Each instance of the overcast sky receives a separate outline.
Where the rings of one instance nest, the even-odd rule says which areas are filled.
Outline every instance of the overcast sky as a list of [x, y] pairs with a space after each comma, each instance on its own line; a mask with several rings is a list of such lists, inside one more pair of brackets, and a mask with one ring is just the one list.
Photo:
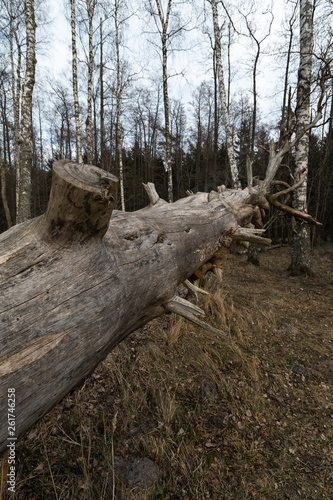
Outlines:
[[[208, 37], [202, 33], [203, 27], [188, 33], [176, 41], [174, 48], [188, 47], [186, 51], [177, 51], [170, 55], [169, 64], [169, 74], [183, 72], [183, 76], [177, 76], [169, 80], [170, 96], [188, 102], [194, 90], [201, 81], [211, 79], [212, 56]], [[258, 70], [258, 99], [263, 121], [271, 121], [273, 117], [279, 115], [282, 99], [281, 93], [282, 89], [281, 77], [285, 67], [285, 55], [280, 53], [279, 58], [270, 55], [281, 40], [284, 22], [287, 12], [284, 0], [275, 0], [272, 5], [274, 17], [271, 36], [263, 43]], [[39, 58], [39, 69], [57, 77], [64, 71], [71, 77], [71, 54], [70, 50], [71, 40], [70, 26], [65, 16], [64, 0], [49, 0], [52, 20], [47, 29], [50, 49], [45, 51], [48, 55]], [[143, 12], [138, 9], [138, 17], [133, 17], [129, 22], [124, 34], [127, 48], [121, 53], [135, 65], [140, 60], [145, 68], [141, 76], [148, 76], [161, 74], [161, 64], [154, 48], [148, 41], [148, 37], [158, 42], [158, 38], [148, 34], [149, 29], [143, 19]], [[234, 35], [231, 49], [232, 69], [232, 99], [238, 99], [241, 94], [248, 94], [251, 99], [252, 83], [252, 70], [255, 53], [255, 48], [247, 37]], [[271, 0], [263, 0], [254, 3], [255, 14], [251, 16], [252, 27], [256, 30], [256, 34], [260, 39], [266, 34], [271, 17], [267, 10], [271, 5]], [[246, 34], [246, 27], [241, 15], [234, 10], [235, 27]], [[187, 6], [184, 17], [192, 15], [191, 9]], [[206, 3], [206, 8], [210, 15], [210, 6]], [[149, 25], [154, 28], [152, 20]], [[198, 2], [199, 7], [205, 4]], [[226, 65], [226, 56], [223, 61]]]

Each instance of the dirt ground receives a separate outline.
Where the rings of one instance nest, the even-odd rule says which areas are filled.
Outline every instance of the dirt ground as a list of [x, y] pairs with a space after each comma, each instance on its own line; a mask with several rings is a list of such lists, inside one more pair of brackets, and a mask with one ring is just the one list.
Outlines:
[[211, 276], [206, 285], [209, 296], [200, 296], [199, 305], [206, 311], [206, 321], [225, 332], [226, 336], [206, 331], [170, 314], [153, 321], [121, 343], [82, 385], [67, 397], [20, 441], [17, 447], [17, 486], [15, 496], [10, 496], [4, 483], [1, 498], [36, 499], [211, 499], [333, 499], [333, 247], [315, 249], [313, 257], [313, 276], [305, 278], [288, 276], [291, 249], [282, 247], [262, 253], [260, 267], [247, 264], [245, 255], [227, 255], [222, 284]]

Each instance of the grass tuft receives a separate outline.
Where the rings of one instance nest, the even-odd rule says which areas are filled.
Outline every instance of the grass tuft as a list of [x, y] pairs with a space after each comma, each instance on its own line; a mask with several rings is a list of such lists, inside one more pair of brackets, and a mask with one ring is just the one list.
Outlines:
[[[224, 280], [221, 285], [212, 278], [207, 285], [210, 295], [200, 298], [199, 304], [206, 312], [206, 321], [228, 333], [227, 337], [206, 331], [170, 314], [158, 319], [133, 334], [116, 348], [85, 382], [81, 387], [67, 397], [17, 444], [17, 491], [14, 499], [122, 499], [127, 500], [170, 499], [249, 499], [254, 498], [327, 500], [333, 498], [333, 453], [331, 444], [333, 437], [333, 367], [332, 308], [333, 276], [331, 255], [318, 249], [314, 261], [314, 274], [308, 278], [288, 276], [289, 250], [285, 248], [262, 253], [260, 269], [247, 265], [245, 256], [227, 255], [225, 263]], [[129, 467], [138, 458], [145, 458], [161, 473], [154, 483], [140, 486], [121, 476], [121, 467]], [[2, 499], [11, 498], [3, 483]]]

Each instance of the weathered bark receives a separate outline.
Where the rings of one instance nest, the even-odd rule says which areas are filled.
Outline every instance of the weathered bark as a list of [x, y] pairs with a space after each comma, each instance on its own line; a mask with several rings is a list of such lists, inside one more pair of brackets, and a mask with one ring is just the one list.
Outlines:
[[75, 116], [76, 138], [77, 162], [81, 164], [83, 163], [81, 142], [79, 107], [78, 95], [77, 72], [77, 60], [76, 37], [76, 32], [75, 9], [75, 0], [71, 0], [71, 21], [72, 43], [72, 69], [73, 87], [74, 109]]
[[31, 217], [31, 180], [32, 158], [32, 98], [35, 81], [35, 67], [36, 63], [35, 52], [35, 33], [36, 27], [34, 9], [34, 0], [25, 0], [26, 29], [26, 37], [27, 41], [26, 56], [26, 64], [25, 79], [23, 87], [21, 110], [21, 137], [19, 187], [19, 195], [17, 217], [17, 223], [23, 222]]
[[216, 56], [216, 62], [218, 75], [220, 98], [224, 124], [225, 128], [227, 152], [229, 161], [232, 180], [234, 188], [241, 188], [241, 184], [239, 179], [239, 175], [234, 152], [233, 135], [230, 123], [224, 80], [221, 45], [221, 34], [218, 19], [217, 0], [209, 0], [211, 4], [212, 9], [214, 32]]
[[[312, 59], [313, 37], [313, 9], [311, 0], [300, 0], [300, 58], [298, 74], [296, 118], [296, 133], [305, 128], [310, 122], [310, 101], [311, 81]], [[311, 274], [311, 253], [310, 230], [309, 226], [300, 221], [296, 221], [293, 242], [293, 246], [290, 270], [292, 274]], [[308, 166], [309, 144], [309, 131], [297, 143], [296, 147], [295, 164], [296, 162], [295, 179], [296, 183], [302, 178], [303, 182], [299, 189], [295, 192], [293, 200], [293, 208], [307, 213], [307, 186]]]
[[[202, 273], [219, 265], [238, 228], [249, 224], [255, 215], [258, 196], [248, 191], [221, 190], [217, 192], [195, 194], [171, 204], [152, 196], [153, 206], [133, 213], [114, 212], [109, 221], [115, 202], [117, 179], [110, 174], [96, 167], [71, 163], [61, 160], [55, 164], [49, 205], [44, 215], [14, 227], [0, 236], [0, 322], [1, 326], [0, 401], [6, 401], [8, 388], [16, 389], [16, 438], [20, 436], [95, 368], [113, 347], [134, 330], [173, 307], [177, 285], [198, 271]], [[7, 412], [0, 412], [0, 451], [6, 447], [8, 434]]]

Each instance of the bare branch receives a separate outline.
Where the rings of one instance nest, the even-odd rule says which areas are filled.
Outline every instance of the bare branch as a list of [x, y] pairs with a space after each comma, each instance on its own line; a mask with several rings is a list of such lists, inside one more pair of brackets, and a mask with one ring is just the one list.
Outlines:
[[272, 185], [278, 185], [278, 184], [287, 186], [287, 189], [280, 191], [272, 195], [271, 196], [275, 199], [276, 199], [284, 195], [286, 195], [294, 191], [300, 187], [304, 182], [305, 179], [303, 178], [297, 183], [292, 186], [288, 185], [288, 183], [281, 181], [273, 181]]
[[279, 210], [281, 210], [296, 218], [312, 223], [318, 226], [321, 226], [322, 224], [316, 220], [310, 215], [302, 212], [291, 207], [283, 204], [277, 201], [277, 200], [273, 195], [267, 194], [266, 193], [266, 198], [270, 204]]

